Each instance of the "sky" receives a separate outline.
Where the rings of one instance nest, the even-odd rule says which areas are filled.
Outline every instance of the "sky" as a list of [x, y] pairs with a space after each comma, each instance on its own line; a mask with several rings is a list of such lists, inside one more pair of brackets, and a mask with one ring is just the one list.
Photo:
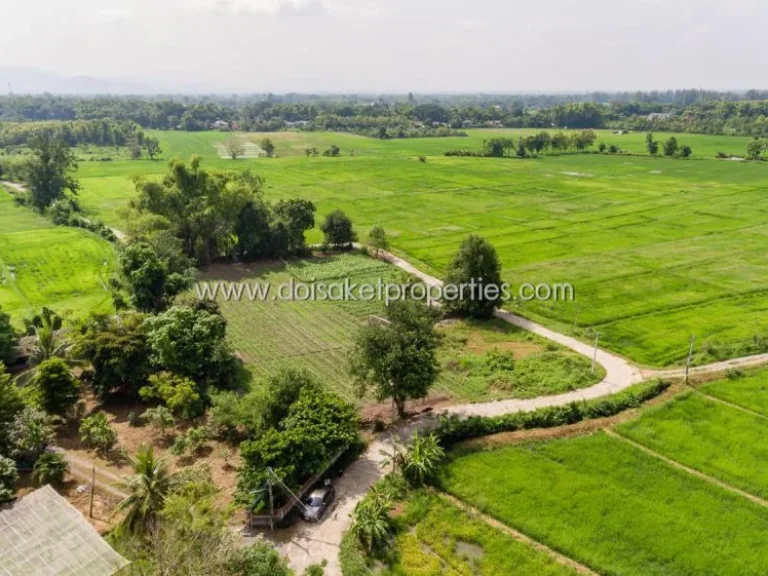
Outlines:
[[222, 92], [369, 92], [543, 92], [693, 88], [722, 89], [766, 88], [764, 59], [768, 45], [768, 2], [756, 0], [327, 0], [0, 0], [3, 25], [0, 35], [0, 67], [30, 67], [69, 76], [83, 75], [134, 81], [161, 90]]

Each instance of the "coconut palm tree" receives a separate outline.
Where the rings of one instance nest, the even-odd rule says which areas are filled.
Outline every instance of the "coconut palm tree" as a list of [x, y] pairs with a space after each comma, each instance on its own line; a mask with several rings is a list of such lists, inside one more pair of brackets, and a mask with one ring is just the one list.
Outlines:
[[38, 365], [42, 362], [51, 358], [56, 357], [64, 358], [71, 345], [67, 342], [61, 342], [57, 335], [57, 331], [61, 329], [62, 323], [61, 317], [54, 313], [51, 309], [44, 307], [41, 314], [34, 320], [32, 327], [36, 339], [34, 348], [30, 356], [30, 364], [33, 366]]
[[135, 474], [118, 484], [118, 488], [127, 492], [128, 496], [118, 504], [114, 513], [125, 513], [124, 519], [121, 524], [121, 528], [136, 533], [144, 531], [153, 532], [155, 528], [157, 515], [163, 507], [166, 497], [174, 484], [174, 475], [170, 472], [167, 459], [155, 457], [153, 446], [141, 445], [131, 461]]
[[63, 340], [57, 335], [62, 326], [62, 318], [50, 309], [44, 306], [40, 315], [36, 316], [30, 326], [35, 338], [34, 347], [31, 351], [28, 361], [29, 370], [25, 371], [17, 377], [17, 383], [22, 386], [28, 384], [34, 376], [39, 365], [46, 360], [56, 357], [64, 359], [70, 365], [74, 363], [66, 358], [72, 343]]

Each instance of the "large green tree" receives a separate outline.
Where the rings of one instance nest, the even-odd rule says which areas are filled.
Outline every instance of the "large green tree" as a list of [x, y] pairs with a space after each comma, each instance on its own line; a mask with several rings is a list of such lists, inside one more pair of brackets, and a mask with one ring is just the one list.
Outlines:
[[121, 272], [131, 294], [131, 303], [142, 312], [160, 312], [165, 309], [176, 295], [191, 287], [194, 277], [194, 270], [188, 267], [180, 268], [179, 265], [188, 264], [182, 259], [171, 259], [159, 253], [152, 244], [142, 241], [130, 243], [120, 251], [119, 263]]
[[103, 400], [113, 394], [118, 394], [137, 399], [140, 388], [145, 384], [152, 369], [150, 363], [151, 350], [147, 341], [148, 329], [145, 315], [133, 312], [125, 312], [119, 315], [93, 315], [81, 323], [75, 333], [72, 355], [90, 364], [90, 369], [82, 378], [90, 385], [98, 397]]
[[31, 202], [39, 210], [43, 210], [56, 200], [64, 198], [67, 191], [76, 195], [80, 187], [73, 173], [77, 166], [74, 153], [68, 144], [63, 138], [55, 136], [48, 132], [41, 132], [28, 143], [32, 151], [32, 156], [25, 166], [26, 175], [29, 186]]
[[39, 390], [41, 403], [44, 409], [51, 414], [64, 415], [70, 412], [80, 396], [80, 382], [73, 376], [67, 363], [61, 358], [54, 357], [44, 361], [38, 366], [32, 383]]
[[251, 507], [267, 504], [266, 494], [260, 491], [272, 477], [267, 472], [268, 467], [288, 486], [293, 490], [297, 489], [308, 479], [322, 470], [336, 453], [349, 447], [356, 441], [358, 422], [354, 407], [337, 396], [323, 391], [317, 385], [302, 388], [297, 399], [288, 407], [288, 412], [276, 428], [270, 428], [255, 439], [241, 444], [242, 466], [240, 470], [238, 485], [238, 501]]
[[448, 312], [482, 319], [491, 317], [495, 309], [502, 301], [503, 291], [500, 260], [494, 247], [484, 239], [476, 235], [470, 235], [462, 243], [458, 252], [448, 265], [445, 280], [444, 306]]
[[349, 248], [357, 239], [351, 219], [342, 211], [337, 209], [327, 215], [321, 227], [326, 243], [331, 246], [336, 247]]
[[231, 256], [236, 245], [235, 230], [239, 216], [244, 207], [258, 195], [262, 187], [262, 179], [248, 172], [210, 172], [201, 168], [201, 159], [194, 155], [189, 164], [175, 159], [170, 165], [168, 173], [162, 181], [148, 180], [137, 180], [138, 197], [132, 202], [132, 206], [141, 212], [148, 212], [161, 217], [163, 223], [181, 242], [182, 249], [185, 254], [205, 264], [220, 256]]
[[149, 329], [147, 339], [151, 353], [151, 361], [157, 367], [191, 379], [200, 384], [211, 382], [225, 384], [232, 378], [234, 367], [232, 354], [226, 339], [226, 320], [221, 316], [204, 310], [178, 306], [174, 306], [165, 312], [146, 321]]
[[10, 456], [17, 460], [34, 462], [45, 450], [52, 440], [54, 432], [49, 416], [40, 409], [28, 406], [16, 415], [9, 429], [8, 439], [11, 447]]
[[297, 254], [305, 250], [305, 232], [313, 228], [315, 224], [314, 214], [316, 209], [314, 205], [311, 201], [300, 199], [292, 199], [288, 200], [281, 200], [274, 207], [274, 212], [277, 222], [277, 226], [284, 231], [286, 242], [286, 248], [288, 253]]
[[424, 398], [435, 381], [439, 371], [436, 359], [437, 336], [433, 328], [437, 315], [434, 310], [417, 301], [399, 301], [391, 304], [387, 310], [387, 323], [374, 323], [362, 328], [355, 345], [350, 362], [350, 372], [358, 383], [361, 395], [372, 386], [379, 401], [391, 398], [400, 417], [405, 415], [405, 404], [408, 399]]

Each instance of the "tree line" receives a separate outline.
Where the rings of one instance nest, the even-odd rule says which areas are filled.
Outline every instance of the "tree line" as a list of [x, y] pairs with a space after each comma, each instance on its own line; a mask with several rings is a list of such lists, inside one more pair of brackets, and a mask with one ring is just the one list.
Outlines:
[[[610, 128], [646, 131], [653, 130], [698, 133], [768, 135], [768, 92], [755, 90], [739, 93], [687, 90], [678, 91], [626, 93], [599, 93], [560, 95], [519, 95], [475, 96], [469, 95], [377, 96], [255, 95], [235, 98], [209, 96], [187, 97], [124, 97], [0, 96], [0, 121], [85, 120], [111, 119], [134, 122], [143, 128], [161, 129], [206, 130], [221, 120], [227, 127], [253, 131], [272, 131], [286, 129], [351, 131], [377, 137], [383, 127], [391, 137], [443, 135], [448, 131], [472, 127], [501, 126], [512, 128]], [[648, 115], [662, 113], [661, 117]]]
[[471, 156], [494, 157], [507, 157], [516, 156], [522, 158], [529, 156], [536, 156], [548, 150], [555, 152], [563, 152], [572, 151], [583, 152], [594, 145], [597, 137], [596, 133], [590, 129], [586, 129], [571, 133], [558, 132], [553, 135], [546, 131], [542, 131], [528, 136], [522, 136], [516, 140], [512, 137], [492, 138], [484, 141], [482, 149], [476, 150], [459, 149], [446, 151], [445, 156]]

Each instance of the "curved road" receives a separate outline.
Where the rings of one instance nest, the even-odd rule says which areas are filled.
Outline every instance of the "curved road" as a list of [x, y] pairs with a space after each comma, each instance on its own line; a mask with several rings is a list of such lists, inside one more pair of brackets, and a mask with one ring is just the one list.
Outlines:
[[[335, 482], [338, 498], [336, 506], [317, 524], [298, 523], [291, 528], [266, 536], [273, 539], [282, 554], [288, 558], [292, 568], [301, 574], [309, 564], [327, 562], [326, 576], [341, 576], [338, 558], [339, 547], [342, 537], [351, 524], [350, 514], [368, 490], [383, 474], [379, 464], [383, 459], [381, 452], [391, 450], [391, 444], [386, 437], [373, 442], [364, 454]], [[592, 399], [615, 393], [641, 381], [656, 377], [682, 377], [685, 373], [685, 369], [659, 370], [642, 370], [616, 354], [597, 349], [596, 360], [606, 371], [605, 379], [591, 387], [558, 395], [521, 400], [514, 399], [452, 406], [437, 410], [426, 418], [448, 413], [465, 415], [492, 416], [566, 404], [575, 401]], [[503, 310], [497, 310], [496, 317], [557, 343], [592, 359], [595, 350], [591, 345], [551, 330], [532, 321]], [[719, 372], [731, 368], [752, 366], [768, 362], [768, 353], [691, 368], [691, 374]], [[401, 258], [386, 252], [381, 254], [382, 259], [419, 278], [427, 285], [440, 285], [442, 281], [427, 274]], [[422, 418], [405, 424], [394, 433], [404, 439], [426, 421]]]

